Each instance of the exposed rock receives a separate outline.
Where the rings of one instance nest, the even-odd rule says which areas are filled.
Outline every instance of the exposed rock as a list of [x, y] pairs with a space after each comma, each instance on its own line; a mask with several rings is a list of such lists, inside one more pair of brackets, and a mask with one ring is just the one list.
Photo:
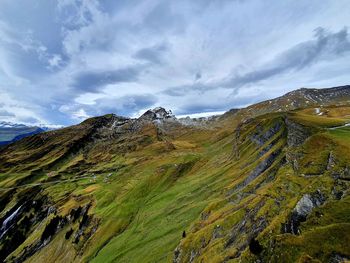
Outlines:
[[152, 110], [149, 110], [144, 113], [139, 119], [141, 120], [152, 121], [160, 121], [168, 119], [175, 119], [175, 117], [172, 113], [171, 110], [168, 111], [161, 107], [157, 107]]
[[350, 170], [348, 166], [346, 166], [339, 177], [339, 179], [347, 181], [350, 181]]
[[287, 136], [287, 140], [288, 146], [292, 147], [301, 145], [310, 135], [310, 132], [304, 126], [293, 121], [287, 118], [286, 117], [285, 122], [287, 126], [288, 135]]
[[331, 151], [328, 156], [328, 159], [327, 168], [325, 169], [330, 170], [335, 166], [335, 163], [336, 165], [334, 153]]
[[350, 260], [350, 258], [339, 254], [334, 252], [333, 252], [329, 260], [329, 263], [342, 263], [349, 262]]
[[26, 238], [36, 225], [46, 217], [49, 207], [47, 197], [40, 194], [40, 187], [34, 187], [27, 191], [24, 191], [16, 195], [17, 200], [17, 205], [11, 208], [0, 221], [2, 223], [2, 227], [0, 241], [0, 263], [19, 246], [24, 242]]
[[13, 225], [17, 218], [20, 213], [20, 211], [22, 207], [22, 205], [21, 205], [12, 212], [12, 210], [10, 213], [8, 217], [6, 217], [2, 224], [0, 231], [0, 239], [4, 236], [11, 226]]
[[231, 190], [229, 191], [229, 195], [234, 193], [235, 192], [240, 190], [251, 182], [261, 174], [269, 168], [271, 167], [271, 166], [280, 154], [281, 153], [281, 149], [279, 149], [274, 152], [273, 152], [259, 163], [256, 167], [243, 181], [237, 185]]
[[256, 133], [255, 133], [250, 137], [251, 141], [252, 141], [258, 145], [258, 146], [262, 146], [263, 145], [275, 135], [281, 128], [281, 124], [280, 122], [276, 122], [273, 127], [272, 127], [265, 131], [264, 132], [262, 128], [259, 124], [256, 129], [257, 129]]
[[180, 247], [176, 247], [174, 251], [174, 256], [173, 263], [180, 263], [181, 261], [181, 251]]
[[57, 233], [62, 226], [66, 223], [66, 219], [60, 216], [55, 216], [47, 225], [44, 230], [41, 237], [41, 241], [44, 243], [48, 243], [49, 240], [51, 240], [52, 236]]
[[198, 256], [198, 252], [197, 252], [194, 250], [192, 250], [190, 256], [190, 258], [189, 262], [192, 263], [197, 256]]
[[292, 212], [290, 220], [282, 226], [282, 232], [285, 233], [300, 234], [300, 230], [299, 227], [300, 223], [306, 221], [307, 218], [314, 208], [320, 206], [324, 203], [326, 199], [325, 197], [320, 190], [318, 190], [311, 194], [305, 194], [297, 203], [295, 207]]
[[298, 202], [295, 208], [294, 209], [294, 213], [298, 216], [304, 218], [306, 218], [311, 212], [314, 207], [314, 205], [310, 195], [309, 194], [305, 194]]
[[207, 220], [209, 218], [210, 212], [209, 210], [209, 212], [203, 211], [201, 214], [201, 220]]
[[338, 200], [339, 200], [343, 197], [344, 193], [344, 192], [335, 188], [333, 188], [332, 191], [332, 193], [335, 199]]
[[[226, 249], [233, 246], [238, 250], [234, 257], [239, 257], [242, 252], [249, 244], [252, 239], [258, 236], [259, 233], [265, 229], [267, 225], [267, 221], [265, 217], [254, 218], [264, 204], [261, 200], [254, 208], [249, 210], [247, 208], [246, 213], [240, 222], [234, 225], [230, 232], [230, 233], [224, 247]], [[243, 234], [247, 236], [243, 242], [240, 238]]]
[[92, 204], [87, 204], [87, 205], [83, 207], [80, 211], [79, 217], [81, 217], [81, 221], [80, 221], [78, 229], [74, 235], [73, 238], [73, 243], [79, 243], [81, 237], [84, 233], [84, 231], [87, 227], [89, 224], [91, 220], [91, 218], [88, 214], [88, 211], [91, 205]]
[[286, 154], [286, 159], [287, 163], [288, 163], [292, 166], [293, 170], [295, 173], [299, 173], [300, 169], [300, 166], [299, 161], [302, 157], [304, 155], [300, 152], [295, 152], [287, 151]]
[[223, 230], [221, 226], [220, 225], [216, 225], [214, 228], [212, 236], [213, 238], [214, 239], [223, 237]]
[[224, 115], [215, 115], [211, 116], [205, 117], [192, 118], [188, 116], [184, 118], [180, 118], [176, 120], [183, 125], [188, 126], [190, 126], [202, 128], [206, 128], [206, 129], [210, 128], [210, 123], [213, 121], [215, 121], [221, 118]]

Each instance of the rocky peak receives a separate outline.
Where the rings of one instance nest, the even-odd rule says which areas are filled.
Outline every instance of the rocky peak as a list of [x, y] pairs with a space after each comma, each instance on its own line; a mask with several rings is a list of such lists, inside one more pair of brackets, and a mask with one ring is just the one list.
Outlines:
[[175, 119], [175, 117], [172, 113], [171, 110], [168, 110], [168, 111], [161, 107], [157, 107], [155, 108], [151, 110], [151, 109], [145, 112], [139, 119], [143, 120], [154, 121], [159, 121], [167, 119]]

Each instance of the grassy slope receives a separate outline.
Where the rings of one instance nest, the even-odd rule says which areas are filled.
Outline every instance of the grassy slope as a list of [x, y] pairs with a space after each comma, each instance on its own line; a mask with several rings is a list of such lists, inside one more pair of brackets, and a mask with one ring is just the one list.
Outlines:
[[[306, 111], [295, 112], [289, 117], [312, 128], [313, 134], [300, 149], [304, 154], [300, 161], [300, 173], [295, 173], [290, 164], [280, 166], [286, 149], [285, 127], [259, 147], [249, 140], [259, 123], [264, 132], [282, 120], [283, 113], [261, 117], [244, 126], [241, 132], [240, 155], [238, 160], [233, 153], [234, 131], [236, 123], [229, 121], [223, 124], [221, 130], [203, 131], [190, 130], [180, 136], [169, 138], [175, 149], [169, 149], [167, 144], [153, 139], [142, 148], [122, 154], [110, 154], [105, 151], [104, 156], [98, 156], [99, 150], [90, 149], [88, 157], [79, 151], [64, 160], [54, 167], [59, 173], [58, 179], [75, 177], [71, 167], [84, 167], [81, 162], [97, 162], [92, 166], [86, 166], [85, 175], [96, 173], [96, 182], [90, 179], [44, 186], [44, 191], [57, 205], [60, 214], [65, 215], [78, 206], [93, 201], [91, 213], [101, 221], [95, 234], [83, 244], [74, 245], [64, 239], [64, 233], [68, 230], [67, 226], [46, 246], [30, 258], [30, 262], [66, 262], [75, 256], [75, 261], [108, 262], [171, 262], [174, 256], [174, 249], [180, 244], [184, 261], [188, 261], [193, 251], [198, 252], [194, 261], [220, 262], [225, 259], [233, 261], [239, 260], [252, 261], [257, 259], [246, 246], [239, 247], [251, 237], [249, 231], [262, 218], [266, 218], [267, 226], [257, 237], [265, 250], [260, 256], [280, 263], [280, 258], [287, 258], [292, 261], [309, 257], [325, 261], [333, 251], [350, 256], [348, 248], [340, 245], [349, 241], [348, 224], [350, 216], [349, 199], [345, 197], [339, 201], [331, 197], [331, 189], [336, 183], [329, 172], [321, 169], [329, 152], [333, 151], [337, 159], [336, 170], [349, 163], [350, 141], [350, 129], [344, 128], [331, 130], [325, 129], [348, 121], [349, 109], [329, 108], [329, 116], [318, 116]], [[315, 211], [302, 226], [302, 235], [280, 234], [281, 224], [287, 220], [290, 212], [302, 195], [320, 189], [327, 194], [329, 202], [316, 210], [322, 212], [323, 218], [318, 218]], [[283, 149], [272, 166], [245, 186], [237, 188], [260, 162], [279, 149]], [[12, 255], [20, 255], [24, 247], [38, 240], [50, 218], [46, 218]], [[247, 229], [238, 233], [233, 246], [225, 246], [232, 232], [245, 219]], [[14, 185], [13, 174], [15, 168], [1, 174], [1, 187]], [[28, 168], [17, 170], [16, 180], [29, 175]], [[35, 172], [40, 180], [47, 180], [46, 174], [53, 168], [46, 168], [41, 172]], [[334, 237], [333, 241], [323, 243], [321, 255], [317, 240]], [[260, 157], [258, 153], [273, 141], [278, 142]], [[318, 176], [305, 177], [301, 174], [322, 173]], [[219, 237], [213, 238], [213, 232], [219, 232]], [[181, 237], [184, 230], [187, 234], [185, 239]], [[58, 151], [51, 158], [61, 156]], [[52, 161], [44, 158], [44, 164]], [[15, 204], [9, 202], [8, 209]]]

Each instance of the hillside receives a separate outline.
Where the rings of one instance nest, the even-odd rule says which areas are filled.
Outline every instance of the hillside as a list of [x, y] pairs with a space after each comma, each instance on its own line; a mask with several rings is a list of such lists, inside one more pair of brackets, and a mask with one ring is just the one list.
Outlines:
[[89, 119], [77, 125], [24, 138], [0, 149], [0, 261], [9, 262], [259, 262], [342, 262], [350, 259], [350, 171], [350, 112], [350, 86], [327, 89], [300, 89], [275, 99], [253, 105], [243, 109], [230, 111], [219, 117], [194, 120], [180, 120], [162, 108], [151, 109], [136, 120], [111, 114]]

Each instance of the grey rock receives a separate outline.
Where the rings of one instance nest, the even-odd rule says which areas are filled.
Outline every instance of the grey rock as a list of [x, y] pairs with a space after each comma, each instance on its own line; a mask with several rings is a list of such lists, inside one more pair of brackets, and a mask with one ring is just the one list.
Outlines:
[[325, 196], [323, 194], [320, 190], [318, 190], [313, 193], [303, 195], [302, 197], [297, 203], [291, 214], [291, 216], [288, 222], [282, 225], [282, 232], [285, 233], [300, 234], [300, 228], [299, 230], [300, 223], [306, 221], [307, 218], [311, 213], [314, 208], [317, 207], [321, 206], [326, 200]]
[[174, 256], [173, 263], [180, 263], [181, 261], [181, 251], [180, 247], [176, 247], [174, 251]]
[[291, 119], [286, 118], [285, 121], [285, 122], [287, 126], [288, 135], [287, 136], [287, 142], [288, 146], [293, 147], [298, 146], [304, 143], [305, 140], [310, 136], [310, 132], [302, 125], [290, 120]]
[[333, 252], [329, 261], [329, 263], [342, 263], [349, 262], [350, 260], [350, 258], [344, 256], [337, 253]]
[[224, 237], [223, 236], [222, 230], [223, 230], [221, 226], [220, 225], [216, 225], [214, 228], [212, 235], [213, 239]]
[[159, 121], [167, 119], [175, 119], [175, 117], [172, 113], [171, 110], [168, 111], [161, 107], [157, 107], [152, 110], [149, 110], [144, 113], [139, 119], [141, 120], [152, 121]]
[[189, 262], [192, 263], [197, 256], [198, 256], [198, 253], [196, 251], [192, 250], [190, 255], [190, 259]]
[[299, 216], [301, 217], [305, 217], [306, 218], [311, 212], [314, 207], [314, 205], [311, 197], [309, 194], [305, 194], [298, 202], [296, 206], [293, 211], [295, 213]]
[[335, 161], [335, 157], [332, 151], [329, 153], [327, 167], [326, 169], [329, 170], [333, 169], [336, 163]]
[[262, 127], [258, 125], [256, 129], [257, 129], [257, 132], [253, 134], [250, 138], [252, 142], [253, 142], [259, 146], [261, 146], [263, 145], [273, 137], [281, 128], [281, 124], [280, 122], [276, 122], [274, 126], [269, 129], [265, 131], [263, 131]]

